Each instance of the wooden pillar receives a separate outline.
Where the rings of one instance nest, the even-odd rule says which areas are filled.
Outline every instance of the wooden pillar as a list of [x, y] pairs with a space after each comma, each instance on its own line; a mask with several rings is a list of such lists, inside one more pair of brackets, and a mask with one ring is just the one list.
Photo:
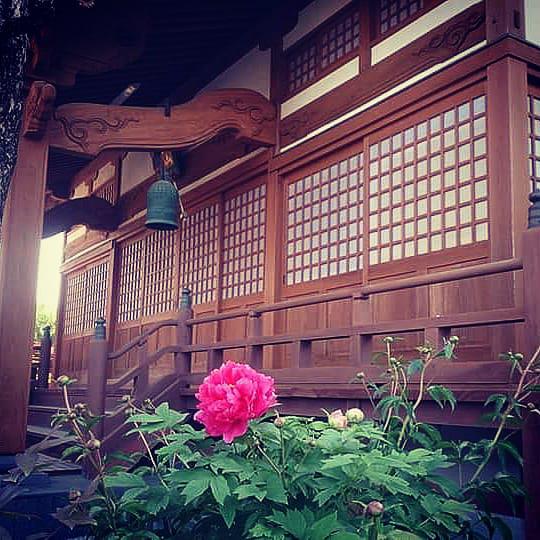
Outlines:
[[[489, 202], [490, 224], [490, 240], [492, 261], [522, 256], [522, 235], [527, 227], [527, 200], [530, 189], [527, 166], [528, 144], [527, 115], [527, 67], [525, 63], [512, 58], [504, 58], [487, 67], [487, 107]], [[517, 272], [497, 279], [497, 287], [498, 305], [521, 306], [523, 297], [523, 285], [522, 276]], [[506, 351], [513, 342], [519, 340], [519, 329], [494, 328], [491, 332], [492, 357], [497, 358], [500, 353]]]
[[[526, 231], [523, 235], [523, 278], [525, 290], [524, 301], [525, 324], [524, 335], [524, 355], [527, 360], [531, 358], [540, 343], [540, 300], [537, 289], [540, 278], [540, 227], [536, 227]], [[538, 510], [540, 506], [540, 424], [536, 415], [530, 414], [524, 424], [522, 431], [523, 455], [524, 460], [523, 471], [524, 484], [528, 494], [528, 499], [525, 506], [526, 530], [526, 540], [538, 540], [540, 536], [540, 514]]]
[[[282, 187], [278, 173], [274, 171], [268, 174], [267, 194], [265, 268], [265, 303], [274, 303], [280, 300], [283, 280], [282, 262], [283, 238], [283, 229], [284, 211]], [[280, 322], [283, 318], [283, 312], [271, 312], [263, 315], [263, 335], [274, 335], [278, 333]], [[275, 346], [265, 348], [263, 358], [265, 368], [275, 368], [282, 367], [284, 352], [279, 348], [281, 354], [277, 354], [279, 349]]]
[[0, 257], [0, 406], [3, 420], [0, 424], [0, 454], [10, 454], [22, 451], [25, 447], [33, 329], [35, 320], [37, 273], [43, 219], [48, 150], [48, 141], [45, 129], [55, 95], [54, 87], [44, 83], [33, 83], [27, 100], [18, 149], [17, 164], [12, 178], [2, 224], [2, 239]]
[[[97, 319], [94, 334], [89, 343], [88, 364], [88, 405], [91, 413], [97, 416], [103, 416], [105, 412], [106, 390], [108, 366], [108, 350], [106, 334], [105, 319]], [[99, 440], [104, 436], [104, 422], [103, 420], [95, 426], [93, 430]]]
[[506, 35], [511, 35], [520, 38], [524, 38], [525, 31], [524, 10], [524, 0], [486, 0], [486, 37], [489, 42], [494, 41], [500, 37]]

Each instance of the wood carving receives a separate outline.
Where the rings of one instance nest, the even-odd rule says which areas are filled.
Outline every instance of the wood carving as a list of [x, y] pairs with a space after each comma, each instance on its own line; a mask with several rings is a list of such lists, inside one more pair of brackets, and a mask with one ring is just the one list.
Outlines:
[[25, 137], [34, 138], [39, 138], [45, 133], [48, 120], [50, 119], [56, 94], [54, 86], [43, 81], [36, 81], [31, 85], [26, 102], [23, 118], [22, 133]]
[[244, 89], [222, 89], [205, 92], [187, 103], [172, 107], [168, 117], [161, 108], [152, 108], [88, 104], [70, 104], [59, 107], [55, 112], [49, 126], [50, 146], [64, 150], [93, 155], [110, 148], [118, 148], [133, 150], [149, 150], [180, 149], [210, 140], [224, 130], [234, 130], [237, 138], [269, 146], [275, 144], [275, 128], [276, 114], [274, 106], [263, 96], [255, 91]]
[[426, 46], [415, 52], [415, 56], [426, 56], [434, 54], [439, 49], [444, 49], [455, 53], [460, 51], [469, 34], [481, 26], [485, 20], [484, 14], [479, 12], [473, 13], [464, 20], [458, 22], [450, 27], [444, 32], [433, 37]]

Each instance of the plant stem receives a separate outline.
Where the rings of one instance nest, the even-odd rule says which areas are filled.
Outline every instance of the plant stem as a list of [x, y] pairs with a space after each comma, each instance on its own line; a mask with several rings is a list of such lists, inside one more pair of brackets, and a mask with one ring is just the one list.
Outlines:
[[515, 408], [515, 403], [519, 401], [521, 393], [525, 384], [526, 377], [537, 360], [540, 354], [540, 345], [536, 350], [531, 359], [523, 370], [520, 377], [517, 388], [505, 409], [501, 417], [501, 421], [494, 437], [484, 458], [471, 478], [470, 482], [473, 483], [480, 475], [489, 461], [496, 446], [500, 438], [507, 421], [508, 417]]

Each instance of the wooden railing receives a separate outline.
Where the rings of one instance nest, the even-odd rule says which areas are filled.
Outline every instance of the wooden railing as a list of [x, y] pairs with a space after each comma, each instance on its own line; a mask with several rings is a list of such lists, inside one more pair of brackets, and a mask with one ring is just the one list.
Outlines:
[[[349, 339], [351, 345], [350, 354], [355, 366], [367, 366], [372, 357], [373, 341], [377, 336], [419, 331], [423, 332], [425, 341], [440, 346], [454, 329], [525, 322], [525, 315], [522, 310], [513, 308], [484, 311], [430, 318], [373, 323], [368, 300], [372, 295], [465, 279], [504, 273], [523, 269], [523, 262], [519, 259], [510, 259], [402, 279], [391, 280], [313, 297], [285, 301], [259, 306], [251, 310], [241, 310], [194, 318], [191, 306], [191, 295], [189, 290], [183, 289], [177, 318], [164, 320], [152, 326], [115, 352], [108, 353], [104, 319], [97, 320], [95, 335], [90, 344], [90, 355], [88, 365], [88, 400], [90, 408], [97, 414], [104, 414], [107, 389], [116, 390], [132, 385], [129, 391], [133, 392], [137, 400], [149, 397], [149, 368], [166, 355], [173, 353], [175, 374], [187, 384], [200, 381], [202, 375], [192, 376], [192, 354], [204, 352], [208, 354], [207, 371], [212, 370], [222, 364], [224, 351], [235, 349], [244, 349], [251, 365], [260, 369], [263, 365], [264, 347], [279, 345], [292, 345], [291, 368], [312, 368], [312, 347], [315, 342], [340, 339]], [[353, 325], [345, 328], [329, 328], [295, 334], [263, 336], [262, 331], [262, 314], [347, 299], [351, 300], [353, 307]], [[203, 344], [192, 344], [192, 333], [195, 326], [235, 318], [247, 318], [247, 336], [242, 339]], [[176, 327], [176, 344], [161, 348], [152, 354], [148, 354], [148, 341], [150, 337], [164, 327]], [[119, 378], [108, 383], [108, 375], [114, 362], [132, 350], [137, 350], [138, 363]]]

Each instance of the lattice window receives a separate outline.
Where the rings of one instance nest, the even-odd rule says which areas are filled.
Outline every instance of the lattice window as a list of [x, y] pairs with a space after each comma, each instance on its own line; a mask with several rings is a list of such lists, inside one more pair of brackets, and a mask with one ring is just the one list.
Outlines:
[[540, 189], [540, 98], [536, 96], [531, 95], [528, 99], [529, 129], [530, 144], [529, 153], [529, 173], [532, 184], [532, 191]]
[[175, 309], [175, 270], [176, 234], [173, 230], [166, 232], [156, 232], [147, 236], [145, 240], [145, 275], [143, 316], [149, 316]]
[[288, 61], [288, 75], [289, 79], [288, 86], [289, 92], [292, 93], [305, 86], [316, 77], [317, 52], [317, 48], [315, 44], [311, 44], [290, 55]]
[[394, 28], [401, 24], [414, 15], [423, 7], [424, 0], [380, 0], [379, 21], [379, 29], [381, 34], [384, 34]]
[[93, 329], [97, 318], [105, 316], [107, 293], [108, 270], [109, 262], [105, 261], [81, 272], [66, 276], [66, 293], [64, 319], [64, 334], [68, 336], [83, 333]]
[[242, 193], [226, 199], [224, 204], [223, 273], [222, 293], [224, 299], [259, 293], [264, 290], [264, 263], [266, 208], [266, 185], [260, 185]]
[[289, 183], [287, 194], [287, 235], [286, 284], [290, 285], [356, 271], [362, 268], [363, 231], [363, 153], [356, 153], [349, 158], [333, 164], [306, 177]]
[[98, 188], [94, 191], [93, 196], [101, 198], [107, 201], [113, 205], [116, 203], [115, 190], [115, 181], [110, 181], [105, 183]]
[[292, 94], [303, 88], [332, 68], [338, 63], [349, 58], [360, 45], [360, 18], [358, 9], [346, 11], [324, 25], [308, 40], [293, 48], [287, 55], [286, 61], [287, 71], [287, 92]]
[[360, 20], [358, 11], [354, 11], [341, 20], [332, 25], [332, 26], [322, 33], [321, 44], [321, 68], [324, 69], [333, 64], [350, 53], [359, 46], [360, 40]]
[[142, 238], [122, 245], [120, 249], [120, 263], [118, 301], [118, 322], [125, 322], [139, 319], [141, 315], [141, 292], [143, 272], [144, 252], [144, 246], [145, 240]]
[[369, 263], [372, 265], [470, 244], [488, 239], [488, 199], [486, 123], [486, 98], [482, 96], [472, 99], [370, 146], [369, 179]]
[[181, 275], [180, 286], [189, 288], [192, 292], [195, 304], [214, 302], [216, 298], [217, 282], [217, 273], [218, 219], [219, 215], [218, 204], [216, 203], [189, 214], [182, 224], [181, 249]]

